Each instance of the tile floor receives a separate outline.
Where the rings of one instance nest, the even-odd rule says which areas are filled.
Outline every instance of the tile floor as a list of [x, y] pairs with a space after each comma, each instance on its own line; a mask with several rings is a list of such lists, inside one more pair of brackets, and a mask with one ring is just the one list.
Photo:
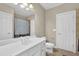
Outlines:
[[79, 56], [79, 52], [75, 53], [68, 51], [61, 49], [54, 49], [54, 52], [50, 54], [50, 53], [45, 54], [48, 56]]

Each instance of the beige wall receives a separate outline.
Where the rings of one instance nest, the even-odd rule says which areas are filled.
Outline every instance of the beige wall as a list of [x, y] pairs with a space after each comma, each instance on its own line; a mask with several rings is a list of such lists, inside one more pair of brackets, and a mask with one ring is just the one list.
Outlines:
[[11, 14], [14, 15], [14, 9], [10, 7], [5, 5], [6, 4], [1, 4], [0, 2], [0, 11], [3, 11]]
[[46, 37], [47, 37], [49, 41], [54, 42], [55, 42], [56, 38], [56, 32], [53, 32], [53, 29], [56, 28], [56, 14], [59, 13], [72, 10], [79, 8], [79, 4], [77, 3], [66, 3], [68, 4], [63, 4], [59, 6], [46, 11], [46, 17], [45, 15], [46, 19]]
[[[38, 4], [34, 3], [33, 5], [34, 7], [33, 11], [36, 16], [35, 17], [35, 32], [36, 36], [42, 37], [40, 36], [45, 36], [45, 10]], [[17, 17], [21, 18], [19, 17], [24, 18], [25, 18], [25, 17], [18, 15], [14, 16]], [[28, 20], [29, 20], [27, 16], [26, 18]], [[34, 18], [34, 15], [33, 16]], [[31, 17], [30, 16], [30, 18], [31, 18]]]
[[38, 4], [35, 3], [33, 4], [34, 8], [34, 13], [36, 14], [35, 23], [35, 34], [38, 36], [44, 36], [45, 34], [45, 10]]
[[[45, 12], [43, 8], [38, 4], [35, 3], [33, 4], [34, 8], [33, 12], [37, 15], [36, 17], [37, 19], [35, 21], [35, 32], [37, 36], [44, 36], [45, 34], [45, 18], [44, 20], [45, 16]], [[9, 13], [13, 15], [14, 17], [14, 9], [10, 7], [5, 5], [6, 4], [0, 4], [0, 11], [8, 12]], [[15, 16], [18, 17], [24, 18], [22, 15], [22, 17], [18, 15]]]
[[38, 37], [43, 36], [45, 36], [45, 11], [38, 3], [34, 3], [33, 5], [34, 7], [33, 11], [36, 16], [35, 17], [35, 32], [36, 36], [40, 36]]

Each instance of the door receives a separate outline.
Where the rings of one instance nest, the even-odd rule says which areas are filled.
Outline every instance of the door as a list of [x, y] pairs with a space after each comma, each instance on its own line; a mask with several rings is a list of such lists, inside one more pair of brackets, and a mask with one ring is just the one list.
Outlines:
[[[56, 18], [56, 44], [57, 48], [61, 48], [63, 49], [64, 48], [64, 44], [63, 46], [64, 42], [64, 35], [62, 35], [64, 32], [64, 26], [61, 24], [65, 24], [63, 23], [64, 19], [63, 21], [62, 17], [59, 16], [61, 15], [57, 15]], [[62, 47], [63, 47], [63, 48], [62, 48]]]
[[13, 16], [11, 14], [4, 12], [0, 11], [0, 40], [11, 38], [13, 37], [13, 18], [12, 20]]
[[56, 47], [62, 49], [74, 52], [76, 51], [76, 11], [71, 11], [62, 13], [56, 15]]

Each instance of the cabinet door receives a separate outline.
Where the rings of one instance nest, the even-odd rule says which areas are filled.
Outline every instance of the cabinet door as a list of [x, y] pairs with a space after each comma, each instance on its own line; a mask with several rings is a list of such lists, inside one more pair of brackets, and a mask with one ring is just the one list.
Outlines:
[[35, 45], [27, 50], [26, 50], [16, 56], [45, 56], [46, 55], [46, 51], [45, 48], [46, 50], [45, 45], [45, 41], [44, 41], [40, 43], [36, 45]]
[[12, 20], [13, 16], [11, 14], [4, 12], [0, 11], [0, 40], [7, 39], [13, 37], [13, 18]]

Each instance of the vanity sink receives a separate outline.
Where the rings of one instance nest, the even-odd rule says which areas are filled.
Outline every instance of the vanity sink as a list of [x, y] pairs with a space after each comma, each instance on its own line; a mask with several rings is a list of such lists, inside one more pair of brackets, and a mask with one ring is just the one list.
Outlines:
[[[46, 39], [38, 38], [32, 38], [26, 39], [25, 36], [23, 40], [23, 38], [19, 38], [19, 40], [13, 43], [8, 44], [3, 46], [0, 46], [0, 56], [15, 56], [20, 54], [25, 51], [27, 51], [33, 47], [38, 46], [38, 43], [40, 48], [41, 49], [41, 47], [40, 47], [41, 45], [42, 47], [41, 42], [45, 44]], [[27, 52], [26, 56], [28, 54]], [[36, 49], [38, 49], [37, 47]], [[31, 51], [31, 53], [32, 53], [32, 52]], [[24, 55], [24, 54], [23, 53], [23, 55]], [[40, 51], [40, 50], [39, 50], [39, 51]]]

